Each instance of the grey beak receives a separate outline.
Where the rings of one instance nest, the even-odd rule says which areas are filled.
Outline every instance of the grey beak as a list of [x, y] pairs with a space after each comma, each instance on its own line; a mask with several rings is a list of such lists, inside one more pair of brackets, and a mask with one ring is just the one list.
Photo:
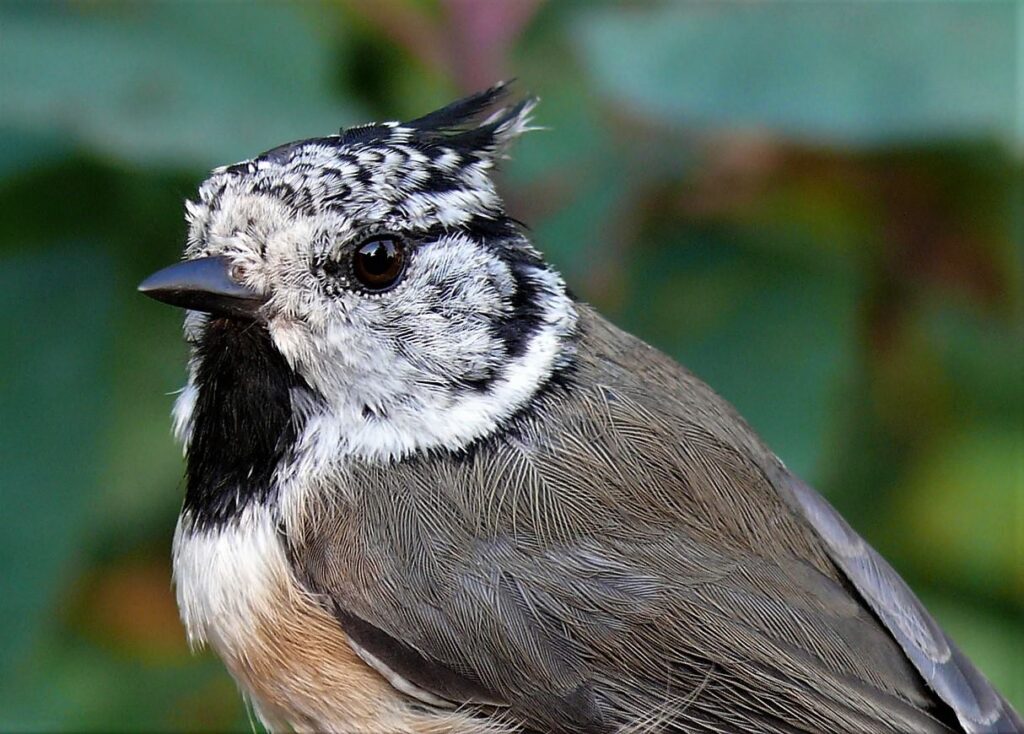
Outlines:
[[237, 282], [230, 277], [231, 260], [222, 256], [215, 256], [184, 261], [165, 268], [148, 277], [138, 287], [139, 292], [157, 300], [171, 305], [221, 316], [254, 319], [259, 309], [267, 300], [265, 296]]

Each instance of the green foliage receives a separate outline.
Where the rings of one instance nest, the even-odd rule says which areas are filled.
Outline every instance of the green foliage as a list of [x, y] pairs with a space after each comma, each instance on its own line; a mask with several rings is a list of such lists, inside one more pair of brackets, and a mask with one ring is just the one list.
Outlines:
[[135, 6], [118, 5], [86, 7], [47, 5], [31, 9], [4, 5], [4, 43], [0, 44], [0, 96], [6, 101], [0, 110], [0, 124], [56, 138], [118, 159], [142, 165], [208, 167], [246, 157], [279, 141], [324, 134], [337, 129], [343, 120], [357, 119], [357, 108], [330, 92], [331, 59], [345, 39], [317, 34], [303, 15], [288, 6], [263, 3], [248, 7], [227, 3], [213, 3], [200, 6], [170, 2]]
[[4, 360], [0, 377], [5, 388], [0, 397], [4, 419], [0, 427], [0, 443], [4, 448], [4, 512], [0, 521], [0, 558], [13, 559], [0, 578], [0, 598], [4, 598], [5, 624], [0, 627], [0, 670], [10, 670], [38, 639], [48, 621], [37, 612], [51, 605], [61, 585], [76, 568], [76, 548], [81, 544], [83, 528], [77, 518], [87, 513], [89, 497], [82, 487], [96, 486], [103, 425], [103, 395], [110, 389], [104, 363], [110, 348], [112, 292], [114, 285], [107, 259], [99, 250], [56, 244], [53, 250], [34, 257], [6, 257], [0, 276], [0, 307], [5, 315], [0, 337], [10, 358]]
[[578, 29], [585, 62], [593, 72], [597, 86], [643, 112], [675, 123], [763, 127], [793, 135], [842, 143], [874, 143], [952, 135], [1007, 134], [1013, 133], [1015, 72], [1013, 60], [1018, 31], [1013, 3], [933, 3], [926, 11], [912, 3], [789, 3], [784, 5], [732, 3], [701, 8], [674, 2], [653, 10], [603, 8], [584, 18]]
[[537, 121], [550, 129], [526, 136], [505, 168], [503, 192], [577, 293], [617, 321], [680, 359], [731, 400], [789, 464], [817, 485], [902, 572], [957, 640], [1019, 708], [1024, 707], [1024, 678], [1019, 660], [1024, 633], [1024, 272], [1020, 159], [1015, 151], [1014, 6], [1010, 3], [691, 4], [362, 2], [344, 4], [8, 3], [0, 6], [0, 333], [0, 424], [1, 558], [0, 729], [250, 729], [231, 680], [212, 656], [190, 657], [176, 616], [167, 557], [181, 490], [182, 459], [169, 434], [168, 412], [185, 370], [179, 314], [137, 296], [134, 284], [178, 255], [183, 238], [182, 203], [211, 166], [244, 158], [293, 138], [331, 133], [341, 125], [419, 114], [472, 86], [510, 75], [543, 99]]

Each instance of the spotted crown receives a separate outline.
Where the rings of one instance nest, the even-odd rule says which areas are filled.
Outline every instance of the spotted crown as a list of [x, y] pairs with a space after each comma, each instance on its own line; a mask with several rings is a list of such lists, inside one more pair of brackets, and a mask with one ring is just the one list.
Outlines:
[[293, 142], [272, 149], [252, 159], [215, 169], [199, 190], [199, 201], [186, 203], [191, 226], [190, 247], [197, 248], [205, 241], [227, 192], [236, 195], [264, 195], [284, 204], [296, 216], [339, 219], [396, 231], [412, 230], [423, 233], [459, 228], [465, 231], [484, 231], [512, 227], [489, 174], [514, 138], [531, 129], [530, 118], [537, 101], [532, 97], [509, 106], [496, 106], [507, 94], [508, 84], [502, 83], [412, 121], [375, 123], [344, 129], [336, 135]]

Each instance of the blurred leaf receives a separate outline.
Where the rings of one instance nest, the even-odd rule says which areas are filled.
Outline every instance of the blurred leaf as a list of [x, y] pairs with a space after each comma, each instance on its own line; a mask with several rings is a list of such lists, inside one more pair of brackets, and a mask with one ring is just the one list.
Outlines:
[[64, 157], [70, 152], [70, 146], [56, 135], [42, 135], [23, 130], [0, 129], [0, 140], [5, 141], [0, 147], [0, 179], [33, 169]]
[[98, 472], [97, 461], [106, 422], [109, 387], [106, 372], [110, 335], [111, 271], [107, 259], [76, 248], [52, 251], [44, 256], [5, 258], [0, 266], [0, 309], [5, 314], [0, 329], [5, 357], [0, 366], [0, 415], [0, 484], [4, 489], [4, 512], [0, 514], [0, 554], [5, 572], [0, 576], [0, 593], [4, 622], [0, 629], [0, 679], [9, 679], [12, 666], [22, 657], [50, 616], [46, 612], [75, 557], [74, 549], [81, 543]]
[[534, 113], [534, 123], [539, 129], [532, 131], [517, 143], [511, 154], [511, 160], [504, 164], [509, 182], [522, 186], [530, 185], [560, 172], [577, 171], [580, 164], [607, 156], [611, 153], [606, 137], [594, 117], [596, 113], [586, 92], [577, 85], [561, 80], [540, 90], [519, 81], [516, 85], [516, 91], [537, 95], [540, 101]]
[[116, 537], [134, 543], [159, 533], [169, 553], [170, 536], [183, 494], [183, 465], [181, 447], [172, 437], [170, 412], [177, 392], [184, 384], [187, 353], [181, 334], [181, 314], [142, 297], [134, 289], [135, 283], [124, 283], [119, 290], [118, 361], [110, 370], [114, 378], [110, 445], [104, 452], [105, 463], [102, 475], [102, 493], [97, 499], [98, 521]]
[[189, 659], [184, 628], [180, 620], [171, 579], [171, 571], [166, 552], [150, 558], [132, 557], [105, 564], [103, 568], [80, 579], [73, 604], [76, 627], [86, 632], [90, 639], [102, 644], [109, 650], [133, 656], [151, 663], [181, 662]]
[[544, 95], [534, 117], [539, 128], [518, 142], [508, 163], [505, 191], [510, 213], [534, 228], [532, 238], [545, 255], [563, 274], [574, 289], [582, 289], [608, 263], [614, 222], [628, 185], [621, 175], [623, 160], [609, 144], [608, 136], [594, 118], [595, 111], [585, 91], [567, 80], [561, 78], [552, 87], [523, 90]]
[[969, 426], [924, 451], [912, 465], [892, 512], [887, 514], [899, 527], [898, 533], [912, 533], [916, 543], [906, 548], [923, 577], [953, 580], [961, 587], [998, 598], [1002, 602], [1015, 602], [1024, 610], [1024, 569], [1019, 561], [1024, 557], [1024, 516], [1019, 512], [1024, 496], [1024, 427], [1018, 424], [982, 424]]
[[571, 288], [577, 288], [588, 280], [598, 279], [601, 266], [607, 268], [615, 215], [617, 211], [620, 192], [607, 176], [595, 175], [581, 189], [569, 192], [558, 211], [540, 220], [532, 237], [549, 259], [567, 277]]
[[853, 362], [857, 280], [846, 271], [812, 267], [782, 258], [769, 258], [758, 252], [738, 249], [722, 236], [701, 232], [638, 260], [632, 281], [640, 287], [630, 297], [625, 319], [632, 329], [668, 351], [730, 401], [793, 470], [811, 480], [816, 477], [833, 427], [832, 416], [835, 396]]
[[191, 661], [177, 665], [156, 665], [130, 656], [111, 654], [110, 650], [73, 638], [55, 640], [36, 655], [32, 666], [17, 680], [4, 682], [9, 691], [0, 704], [0, 726], [5, 731], [222, 731], [253, 731], [246, 723], [241, 697], [219, 661], [209, 652], [198, 665]]
[[289, 140], [333, 133], [342, 125], [363, 121], [352, 105], [335, 101], [330, 82], [331, 46], [311, 28], [295, 5], [215, 3], [207, 4], [159, 3], [130, 5], [60, 4], [2, 4], [3, 41], [0, 45], [0, 99], [0, 125], [39, 134], [59, 134], [79, 145], [90, 146], [118, 159], [178, 166], [210, 166], [247, 157]]
[[844, 144], [868, 144], [938, 136], [1014, 135], [1017, 13], [1015, 3], [845, 3], [685, 3], [588, 9], [579, 20], [578, 39], [583, 59], [600, 91], [637, 113], [688, 126], [734, 126], [768, 128], [785, 134]]
[[937, 356], [951, 383], [957, 420], [976, 419], [982, 416], [998, 416], [1008, 421], [1019, 421], [1024, 411], [1024, 321], [983, 317], [973, 310], [952, 308], [948, 303], [932, 303], [923, 316], [922, 326], [937, 352]]

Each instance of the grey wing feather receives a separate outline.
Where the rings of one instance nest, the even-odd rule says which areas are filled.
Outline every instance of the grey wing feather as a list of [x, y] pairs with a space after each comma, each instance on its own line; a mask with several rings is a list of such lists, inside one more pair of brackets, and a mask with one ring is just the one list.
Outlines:
[[477, 707], [483, 717], [497, 705], [528, 729], [557, 732], [650, 731], [682, 732], [947, 731], [954, 723], [939, 699], [954, 709], [967, 732], [1014, 730], [1015, 716], [949, 642], [895, 573], [806, 485], [790, 485], [779, 463], [728, 405], [675, 363], [581, 307], [582, 343], [572, 390], [546, 392], [516, 427], [459, 456], [423, 455], [386, 467], [348, 464], [333, 479], [340, 491], [312, 493], [306, 520], [286, 529], [296, 575], [329, 605], [357, 643], [422, 690]]
[[335, 616], [348, 637], [357, 645], [371, 654], [378, 660], [384, 662], [392, 672], [435, 697], [454, 705], [466, 703], [500, 706], [508, 705], [499, 696], [488, 690], [478, 681], [457, 673], [429, 658], [409, 645], [393, 637], [383, 630], [347, 611], [336, 599], [332, 605]]
[[[359, 482], [369, 490], [360, 514], [347, 524], [342, 516], [321, 513], [309, 532], [289, 535], [290, 559], [300, 579], [325, 601], [351, 639], [415, 687], [458, 705], [485, 709], [508, 708], [518, 719], [546, 732], [602, 732], [606, 728], [577, 654], [534, 616], [514, 576], [505, 572], [513, 545], [500, 540], [482, 541], [469, 537], [464, 528], [438, 516], [437, 493], [416, 492], [412, 471], [388, 472], [394, 481]], [[433, 479], [445, 487], [444, 477], [434, 473]], [[357, 547], [361, 552], [345, 556], [346, 552]], [[448, 505], [446, 514], [453, 515], [456, 508]]]
[[831, 556], [893, 635], [920, 674], [941, 699], [953, 709], [965, 730], [971, 734], [1009, 733], [1024, 734], [1024, 725], [1015, 712], [947, 636], [896, 571], [860, 537], [823, 497], [803, 482], [791, 476], [780, 478], [780, 484], [790, 489], [799, 509], [825, 542]]

